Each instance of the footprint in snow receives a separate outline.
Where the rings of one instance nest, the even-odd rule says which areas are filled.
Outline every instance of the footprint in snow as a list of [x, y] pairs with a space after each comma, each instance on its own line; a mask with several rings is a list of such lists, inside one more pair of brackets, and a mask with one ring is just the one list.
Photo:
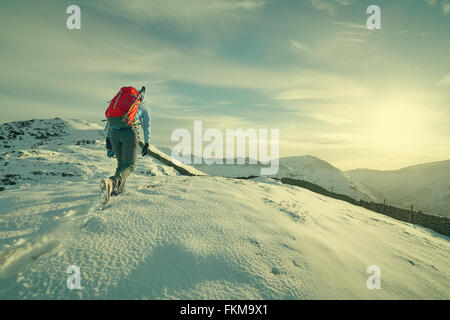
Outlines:
[[277, 276], [282, 274], [283, 273], [284, 273], [280, 268], [276, 267], [272, 267], [271, 272], [272, 273], [275, 275], [277, 275]]
[[18, 273], [27, 265], [39, 259], [40, 257], [49, 253], [59, 245], [59, 241], [55, 240], [45, 242], [38, 242], [32, 245], [26, 245], [22, 247], [18, 248], [14, 248], [0, 251], [0, 278], [7, 277]]
[[106, 219], [100, 216], [94, 216], [87, 220], [85, 224], [83, 226], [88, 232], [97, 233], [102, 233], [106, 231], [107, 229], [107, 224]]

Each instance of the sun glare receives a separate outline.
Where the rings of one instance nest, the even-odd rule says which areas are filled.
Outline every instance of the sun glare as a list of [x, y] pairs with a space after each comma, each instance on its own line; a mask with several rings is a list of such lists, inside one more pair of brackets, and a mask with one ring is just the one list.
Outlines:
[[389, 150], [406, 151], [419, 148], [427, 143], [427, 136], [429, 133], [428, 123], [429, 116], [423, 106], [419, 106], [417, 102], [410, 99], [394, 99], [373, 109], [373, 115], [371, 119], [372, 123], [372, 128], [370, 133], [370, 138], [375, 146], [382, 149]]

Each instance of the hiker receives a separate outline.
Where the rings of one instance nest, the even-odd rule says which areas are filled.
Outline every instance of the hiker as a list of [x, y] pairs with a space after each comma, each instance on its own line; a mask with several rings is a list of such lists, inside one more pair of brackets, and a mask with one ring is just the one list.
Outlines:
[[145, 145], [142, 150], [142, 156], [147, 155], [149, 144], [150, 114], [144, 103], [145, 97], [145, 86], [139, 91], [132, 87], [123, 87], [110, 102], [105, 114], [108, 120], [106, 128], [106, 148], [108, 157], [116, 157], [117, 161], [117, 167], [114, 175], [101, 181], [101, 187], [104, 198], [104, 203], [108, 202], [111, 196], [119, 195], [122, 192], [128, 177], [134, 169], [138, 150], [139, 140], [139, 122], [143, 129]]

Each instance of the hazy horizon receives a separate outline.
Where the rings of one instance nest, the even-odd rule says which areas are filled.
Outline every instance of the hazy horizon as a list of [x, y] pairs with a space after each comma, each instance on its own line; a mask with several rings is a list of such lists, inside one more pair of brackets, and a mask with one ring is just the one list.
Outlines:
[[[248, 0], [135, 1], [131, 4], [116, 0], [76, 1], [81, 10], [81, 30], [67, 30], [66, 25], [68, 3], [49, 0], [30, 3], [6, 0], [1, 3], [0, 20], [2, 47], [0, 58], [2, 70], [0, 101], [2, 112], [1, 122], [42, 118], [76, 118], [99, 122], [103, 118], [107, 103], [122, 85], [147, 86], [152, 119], [151, 144], [174, 147], [170, 139], [171, 132], [178, 128], [192, 129], [194, 120], [203, 120], [204, 128], [233, 129], [280, 129], [280, 157], [310, 155], [318, 157], [345, 171], [358, 168], [393, 170], [413, 165], [450, 159], [450, 56], [450, 0], [381, 1], [325, 0], [286, 1]], [[370, 31], [366, 28], [366, 8], [372, 4], [380, 5], [382, 29]]]

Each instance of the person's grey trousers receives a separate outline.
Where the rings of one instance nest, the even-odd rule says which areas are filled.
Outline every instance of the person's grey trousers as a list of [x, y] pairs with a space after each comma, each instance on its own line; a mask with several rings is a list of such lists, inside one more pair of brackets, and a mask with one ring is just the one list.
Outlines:
[[113, 151], [117, 159], [117, 168], [114, 176], [110, 177], [116, 181], [114, 189], [117, 193], [121, 192], [129, 175], [134, 171], [137, 155], [139, 143], [139, 135], [138, 128], [134, 128], [112, 129], [110, 135], [110, 139]]

